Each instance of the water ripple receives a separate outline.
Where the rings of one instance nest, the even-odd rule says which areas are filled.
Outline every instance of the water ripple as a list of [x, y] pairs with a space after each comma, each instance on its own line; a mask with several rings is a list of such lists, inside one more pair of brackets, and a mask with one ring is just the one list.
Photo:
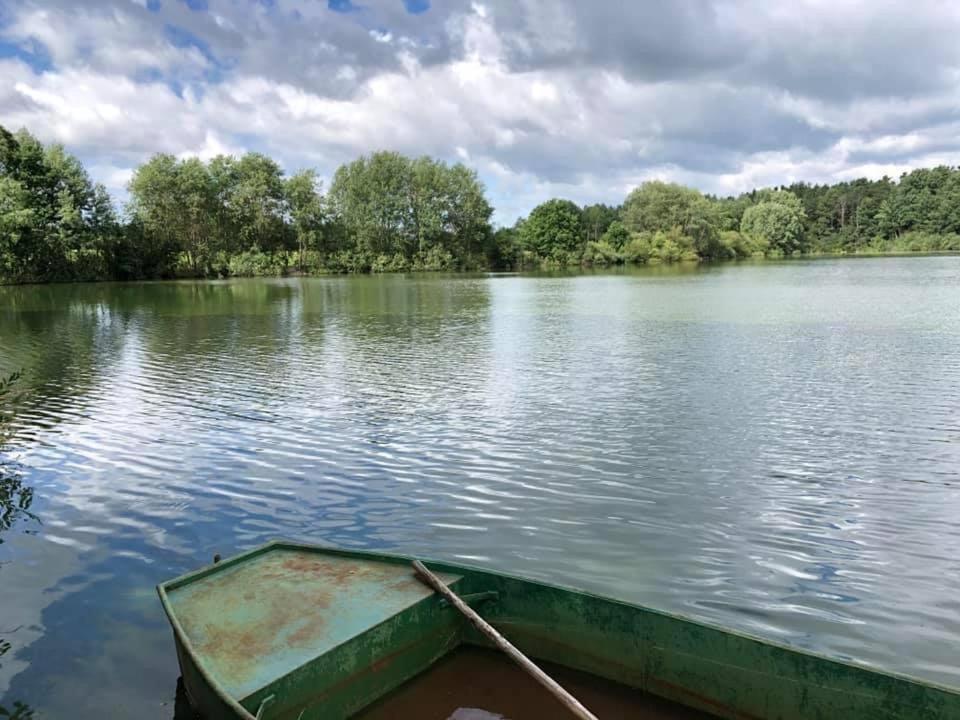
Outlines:
[[[13, 417], [13, 456], [36, 495], [33, 509], [43, 525], [23, 521], [2, 536], [1, 626], [33, 628], [12, 662], [0, 666], [0, 692], [32, 699], [53, 716], [68, 710], [78, 717], [77, 687], [106, 700], [121, 687], [158, 709], [176, 674], [171, 652], [160, 655], [158, 673], [140, 673], [145, 642], [168, 650], [168, 636], [150, 588], [160, 580], [275, 537], [397, 550], [485, 565], [587, 588], [848, 658], [949, 683], [960, 683], [953, 652], [960, 632], [960, 604], [953, 581], [960, 569], [960, 532], [956, 524], [960, 454], [960, 353], [960, 259], [919, 259], [775, 264], [583, 277], [371, 278], [0, 289], [0, 368], [27, 367], [29, 391]], [[92, 630], [81, 643], [74, 637], [81, 610]]]

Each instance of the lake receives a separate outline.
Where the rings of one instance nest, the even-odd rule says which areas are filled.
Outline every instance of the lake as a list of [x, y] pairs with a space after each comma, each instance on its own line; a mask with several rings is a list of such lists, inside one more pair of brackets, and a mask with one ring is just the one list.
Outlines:
[[276, 537], [362, 548], [379, 548], [488, 566], [597, 591], [824, 653], [949, 684], [960, 684], [955, 648], [960, 640], [960, 256], [806, 260], [537, 276], [400, 276], [10, 287], [0, 288], [0, 370], [25, 369], [5, 459], [13, 465], [14, 503], [32, 491], [32, 502], [0, 521], [0, 706], [22, 701], [49, 717], [171, 718], [178, 673], [172, 639], [154, 591], [155, 583]]

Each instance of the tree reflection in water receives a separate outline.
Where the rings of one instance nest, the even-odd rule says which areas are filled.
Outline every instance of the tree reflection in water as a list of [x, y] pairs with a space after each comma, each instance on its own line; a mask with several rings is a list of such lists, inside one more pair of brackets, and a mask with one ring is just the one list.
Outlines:
[[[2, 533], [12, 527], [19, 519], [26, 518], [37, 521], [37, 517], [29, 511], [33, 500], [33, 489], [24, 484], [19, 468], [13, 463], [0, 457], [0, 543], [3, 543]], [[0, 379], [0, 451], [4, 450], [10, 438], [6, 428], [12, 416], [13, 407], [19, 397], [14, 392], [15, 383], [23, 376], [18, 372]]]
[[[3, 541], [2, 532], [10, 529], [20, 519], [39, 520], [30, 510], [33, 499], [33, 489], [25, 484], [18, 467], [14, 464], [0, 457], [0, 545]], [[6, 377], [0, 378], [0, 450], [4, 449], [9, 438], [5, 428], [8, 424], [16, 396], [13, 391], [15, 384], [22, 374], [18, 372]], [[34, 717], [34, 712], [27, 704], [15, 699], [11, 707], [0, 705], [0, 718], [7, 718], [11, 720], [28, 720]], [[0, 636], [0, 659], [12, 649], [12, 643]], [[15, 628], [5, 632], [15, 632]]]

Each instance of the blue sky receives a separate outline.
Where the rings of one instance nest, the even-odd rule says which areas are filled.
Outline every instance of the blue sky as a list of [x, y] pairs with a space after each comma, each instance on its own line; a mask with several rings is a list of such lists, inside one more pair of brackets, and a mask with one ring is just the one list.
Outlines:
[[327, 179], [341, 162], [381, 148], [465, 162], [478, 170], [497, 209], [496, 221], [509, 224], [549, 197], [616, 203], [635, 185], [652, 178], [678, 181], [721, 195], [799, 179], [814, 182], [892, 175], [914, 166], [960, 163], [956, 85], [960, 74], [960, 12], [951, 3], [826, 0], [772, 3], [755, 0], [677, 0], [639, 3], [566, 0], [109, 0], [1, 1], [0, 9], [0, 125], [26, 127], [45, 141], [63, 142], [122, 203], [131, 169], [157, 151], [205, 157], [256, 150], [276, 156], [289, 171], [314, 166]]

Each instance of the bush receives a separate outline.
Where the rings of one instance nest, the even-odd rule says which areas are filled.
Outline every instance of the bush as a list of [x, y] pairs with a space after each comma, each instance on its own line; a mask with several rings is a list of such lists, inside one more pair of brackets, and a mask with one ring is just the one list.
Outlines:
[[692, 238], [684, 234], [678, 226], [668, 231], [657, 231], [654, 235], [652, 241], [652, 253], [649, 261], [669, 262], [696, 261], [700, 259], [694, 247]]
[[372, 265], [372, 258], [363, 251], [359, 250], [354, 251], [348, 250], [341, 250], [326, 257], [325, 262], [325, 266], [329, 272], [338, 273], [361, 273], [370, 272]]
[[103, 256], [99, 251], [90, 249], [80, 249], [68, 253], [69, 270], [65, 279], [84, 282], [103, 280], [109, 277], [108, 268]]
[[329, 271], [324, 256], [321, 252], [314, 250], [307, 250], [303, 256], [303, 263], [302, 272], [308, 275], [323, 274]]
[[763, 257], [769, 249], [769, 242], [761, 237], [752, 237], [736, 231], [725, 231], [720, 233], [720, 242], [724, 250], [725, 256], [732, 259], [737, 258]]
[[624, 257], [609, 242], [602, 240], [595, 242], [588, 242], [587, 247], [582, 259], [584, 264], [601, 266], [619, 264], [624, 262]]
[[436, 271], [449, 270], [454, 268], [456, 262], [454, 256], [447, 250], [439, 246], [434, 246], [426, 251], [415, 255], [412, 266], [414, 270], [421, 271]]
[[648, 262], [653, 254], [652, 239], [652, 233], [645, 232], [634, 233], [630, 241], [625, 247], [623, 253], [625, 260], [628, 262], [640, 264]]
[[382, 254], [376, 257], [371, 264], [370, 270], [375, 273], [394, 272], [405, 272], [409, 270], [410, 266], [409, 262], [402, 253], [396, 253], [391, 256]]
[[610, 225], [607, 230], [600, 239], [602, 241], [618, 249], [623, 249], [629, 243], [631, 236], [629, 232], [623, 224], [619, 220], [615, 220]]
[[906, 233], [894, 240], [893, 247], [895, 251], [917, 252], [930, 252], [960, 250], [960, 238], [955, 234], [942, 235], [915, 231]]
[[238, 277], [275, 276], [284, 276], [287, 266], [287, 258], [285, 253], [266, 253], [258, 251], [247, 251], [230, 257], [227, 269], [228, 275]]

